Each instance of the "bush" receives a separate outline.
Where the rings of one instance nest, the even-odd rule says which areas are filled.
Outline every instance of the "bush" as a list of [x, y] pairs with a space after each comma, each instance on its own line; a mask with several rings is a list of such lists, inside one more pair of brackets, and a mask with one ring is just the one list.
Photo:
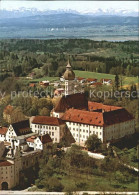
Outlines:
[[46, 183], [46, 185], [45, 189], [52, 192], [61, 192], [62, 191], [64, 187], [58, 179], [54, 177], [51, 177]]
[[86, 140], [85, 144], [88, 150], [92, 151], [96, 151], [100, 149], [101, 147], [102, 142], [101, 141], [97, 136], [98, 135], [92, 135]]

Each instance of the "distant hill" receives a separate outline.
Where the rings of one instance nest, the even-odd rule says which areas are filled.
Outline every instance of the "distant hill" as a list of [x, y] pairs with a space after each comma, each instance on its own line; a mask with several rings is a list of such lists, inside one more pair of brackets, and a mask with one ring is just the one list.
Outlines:
[[50, 27], [51, 28], [55, 28], [60, 27], [58, 28], [65, 27], [71, 28], [74, 27], [85, 27], [97, 25], [138, 25], [138, 17], [134, 17], [128, 16], [129, 17], [123, 16], [100, 16], [84, 15], [68, 13], [62, 13], [60, 14], [41, 15], [26, 17], [16, 18], [12, 18], [0, 19], [0, 25], [1, 27], [6, 26], [11, 27], [9, 26], [22, 27], [28, 27], [32, 28], [36, 27], [39, 28], [41, 27], [46, 28]]
[[90, 12], [89, 10], [83, 11], [78, 12], [78, 11], [70, 9], [63, 9], [51, 10], [47, 9], [41, 10], [41, 11], [35, 8], [29, 8], [21, 7], [20, 9], [16, 9], [10, 10], [1, 9], [0, 14], [0, 18], [14, 18], [25, 17], [39, 15], [47, 15], [56, 14], [67, 13], [78, 14], [91, 15], [95, 16], [108, 15], [125, 16], [134, 16], [138, 17], [138, 12], [135, 10], [117, 9], [98, 9], [93, 10], [93, 8]]
[[55, 13], [57, 14], [39, 15], [16, 18], [4, 18], [0, 19], [0, 29], [1, 33], [0, 38], [22, 38], [20, 37], [27, 38], [70, 38], [74, 36], [77, 38], [88, 38], [92, 36], [103, 36], [101, 35], [112, 36], [138, 36], [138, 17], [124, 16], [114, 16], [106, 15], [98, 16], [88, 15], [73, 13]]

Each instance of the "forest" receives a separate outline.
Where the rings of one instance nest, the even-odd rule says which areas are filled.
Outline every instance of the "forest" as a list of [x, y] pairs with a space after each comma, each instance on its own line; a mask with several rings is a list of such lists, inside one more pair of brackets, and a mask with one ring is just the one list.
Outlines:
[[63, 74], [68, 58], [70, 61], [74, 70], [79, 70], [95, 72], [99, 73], [116, 74], [130, 76], [138, 76], [139, 70], [139, 66], [138, 41], [114, 42], [100, 41], [96, 41], [85, 39], [67, 39], [45, 40], [30, 40], [11, 39], [7, 40], [0, 40], [0, 81], [2, 81], [6, 78], [10, 76], [14, 76], [18, 77], [20, 76], [24, 77], [33, 72], [35, 76], [35, 78], [39, 78], [43, 76], [59, 77]]

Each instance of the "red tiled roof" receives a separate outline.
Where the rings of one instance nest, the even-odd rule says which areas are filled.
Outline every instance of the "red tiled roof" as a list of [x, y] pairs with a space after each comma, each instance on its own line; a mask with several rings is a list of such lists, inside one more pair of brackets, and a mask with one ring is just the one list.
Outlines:
[[59, 101], [55, 107], [55, 109], [54, 107], [55, 112], [64, 112], [68, 109], [72, 108], [79, 109], [87, 109], [88, 107], [88, 102], [86, 97], [84, 93], [80, 94], [82, 93], [76, 93], [78, 94], [74, 94], [61, 97]]
[[93, 81], [97, 81], [97, 79], [95, 78], [87, 78], [88, 83], [89, 82]]
[[32, 137], [28, 137], [26, 140], [27, 142], [31, 142], [34, 143], [34, 140], [38, 137], [34, 136], [30, 136]]
[[78, 79], [80, 81], [86, 79], [82, 77], [77, 77], [77, 81]]
[[44, 134], [46, 135], [39, 136], [39, 138], [43, 144], [45, 144], [51, 142], [52, 142], [52, 140], [49, 134]]
[[93, 86], [101, 86], [103, 84], [100, 82], [95, 82], [97, 83], [92, 83]]
[[34, 83], [30, 83], [29, 86], [30, 87], [35, 87], [35, 84]]
[[35, 124], [49, 125], [58, 126], [64, 124], [66, 124], [60, 119], [55, 117], [41, 116], [37, 116], [33, 119], [32, 123]]
[[8, 161], [1, 160], [0, 163], [0, 167], [7, 166], [9, 166], [14, 165]]
[[125, 122], [131, 120], [135, 119], [134, 118], [126, 109], [123, 108], [118, 110], [113, 110], [109, 112], [104, 112], [103, 115], [104, 122], [106, 126], [111, 125], [118, 123]]
[[88, 101], [88, 110], [92, 111], [96, 110], [100, 110], [101, 109], [105, 111], [106, 112], [114, 110], [118, 110], [123, 108], [121, 107], [113, 106], [109, 105], [105, 105], [101, 103], [94, 102]]
[[0, 134], [5, 135], [8, 129], [9, 128], [4, 127], [0, 127]]
[[102, 126], [104, 125], [103, 118], [103, 114], [99, 112], [92, 112], [80, 110], [74, 109], [68, 109], [70, 110], [66, 111], [67, 112], [63, 115], [62, 120], [66, 121], [70, 121], [80, 123], [94, 125], [98, 126]]
[[112, 125], [118, 123], [124, 122], [129, 120], [133, 120], [134, 119], [132, 115], [126, 110], [123, 107], [122, 109], [110, 111], [108, 112], [93, 112], [80, 110], [74, 109], [70, 109], [63, 115], [62, 120], [66, 121], [70, 121], [79, 123], [92, 125], [99, 126], [105, 126]]

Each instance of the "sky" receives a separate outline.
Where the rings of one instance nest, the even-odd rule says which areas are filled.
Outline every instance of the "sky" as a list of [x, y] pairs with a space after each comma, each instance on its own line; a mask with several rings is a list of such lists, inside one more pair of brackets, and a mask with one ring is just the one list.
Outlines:
[[23, 0], [15, 1], [9, 1], [4, 0], [0, 1], [0, 7], [1, 9], [12, 10], [19, 9], [22, 7], [29, 8], [37, 8], [37, 9], [42, 11], [47, 9], [51, 10], [64, 9], [68, 10], [70, 9], [78, 11], [84, 11], [88, 10], [89, 11], [99, 9], [99, 8], [104, 10], [105, 9], [122, 9], [138, 11], [138, 5], [139, 5], [138, 1], [79, 1], [81, 2], [77, 1], [21, 1]]

